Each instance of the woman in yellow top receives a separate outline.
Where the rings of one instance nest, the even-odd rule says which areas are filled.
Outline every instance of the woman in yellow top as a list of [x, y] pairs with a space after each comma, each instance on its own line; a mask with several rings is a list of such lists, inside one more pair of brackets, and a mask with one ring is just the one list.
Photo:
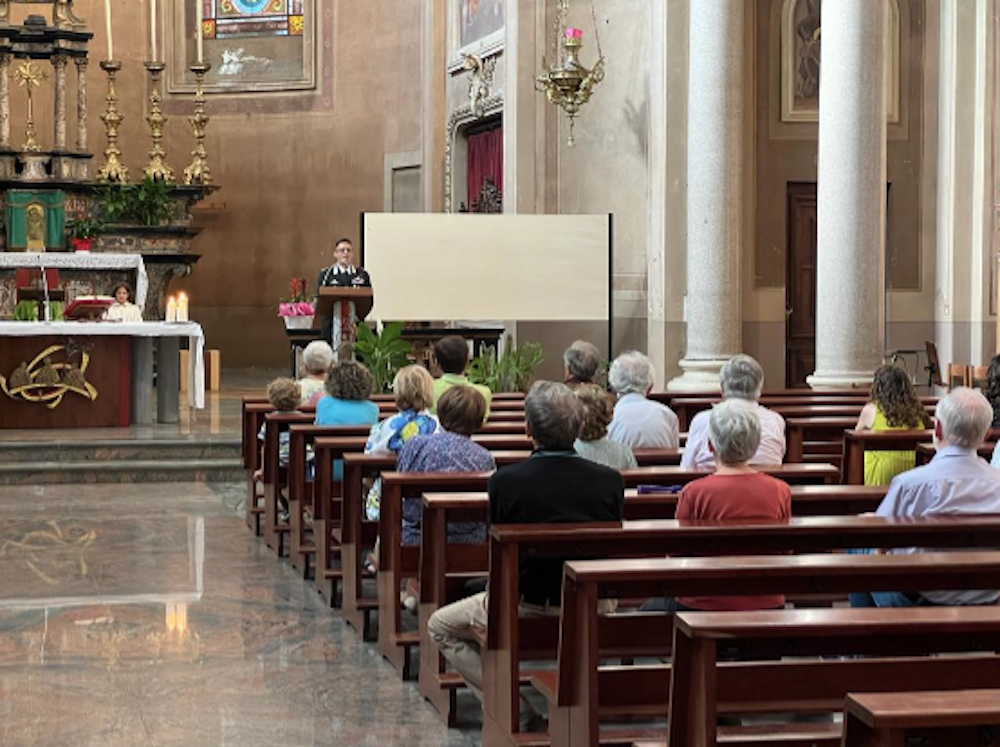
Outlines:
[[[871, 393], [871, 400], [863, 408], [856, 426], [856, 430], [870, 430], [875, 432], [891, 430], [911, 430], [931, 427], [931, 421], [915, 392], [909, 377], [903, 369], [890, 365], [884, 365], [875, 372]], [[915, 467], [915, 451], [865, 451], [864, 468], [864, 481], [866, 485], [888, 485], [896, 475]]]

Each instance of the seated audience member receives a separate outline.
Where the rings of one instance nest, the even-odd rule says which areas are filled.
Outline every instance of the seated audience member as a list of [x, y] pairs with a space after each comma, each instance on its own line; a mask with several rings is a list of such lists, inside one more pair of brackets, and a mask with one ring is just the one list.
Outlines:
[[[438, 420], [428, 411], [433, 399], [433, 379], [428, 371], [421, 365], [410, 365], [399, 370], [393, 381], [394, 400], [399, 412], [383, 420], [373, 427], [365, 447], [365, 453], [384, 454], [399, 453], [405, 443], [413, 437], [433, 433], [438, 430]], [[366, 511], [369, 520], [377, 520], [379, 515], [382, 480], [378, 479], [367, 494]]]
[[[871, 390], [871, 400], [863, 407], [855, 429], [877, 432], [899, 430], [921, 429], [930, 427], [931, 421], [915, 392], [909, 377], [903, 369], [890, 365], [883, 365], [875, 373]], [[889, 485], [896, 475], [914, 468], [916, 461], [915, 451], [898, 451], [866, 450], [864, 456], [864, 485]]]
[[575, 394], [584, 406], [584, 419], [580, 434], [574, 443], [575, 452], [585, 458], [613, 469], [633, 468], [638, 466], [634, 455], [628, 445], [611, 441], [607, 437], [607, 427], [613, 417], [614, 405], [613, 397], [595, 384], [581, 383], [575, 389]]
[[[378, 421], [379, 412], [378, 405], [370, 400], [373, 383], [372, 376], [365, 366], [355, 361], [348, 360], [334, 365], [327, 378], [325, 386], [326, 395], [319, 399], [316, 406], [315, 424], [325, 426], [352, 425], [375, 425]], [[333, 472], [333, 481], [341, 481], [343, 474], [343, 461], [338, 459], [334, 461]]]
[[[929, 464], [905, 472], [894, 478], [876, 514], [887, 517], [910, 517], [989, 514], [1000, 514], [1000, 473], [977, 456], [977, 450], [989, 430], [993, 415], [992, 407], [983, 395], [974, 390], [959, 386], [940, 400], [937, 406], [934, 428], [934, 440], [937, 452]], [[850, 595], [851, 607], [903, 607], [923, 605], [979, 605], [996, 603], [998, 596], [997, 590], [965, 590], [961, 591], [925, 591], [917, 593], [885, 592], [854, 593]], [[891, 551], [910, 554], [922, 552], [922, 548], [905, 548]]]
[[447, 336], [437, 341], [434, 345], [434, 352], [436, 360], [442, 371], [442, 375], [434, 381], [434, 404], [432, 412], [436, 409], [437, 401], [446, 390], [454, 386], [472, 386], [483, 396], [486, 402], [486, 414], [488, 418], [492, 394], [488, 387], [470, 382], [465, 374], [469, 361], [469, 352], [468, 345], [465, 339], [459, 336]]
[[[780, 465], [786, 452], [785, 421], [780, 415], [760, 405], [758, 401], [762, 393], [764, 373], [759, 363], [749, 355], [742, 354], [733, 357], [720, 370], [721, 391], [724, 400], [740, 400], [749, 403], [760, 421], [760, 443], [756, 453], [749, 460], [750, 465]], [[688, 436], [681, 462], [681, 466], [687, 469], [713, 469], [716, 465], [715, 457], [710, 447], [709, 430], [710, 411], [703, 411], [696, 414], [689, 425]]]
[[[496, 467], [493, 456], [488, 450], [472, 441], [470, 437], [482, 424], [485, 414], [485, 399], [473, 387], [453, 387], [445, 392], [439, 400], [437, 415], [441, 430], [429, 435], [419, 435], [407, 441], [401, 449], [397, 465], [398, 472], [492, 472]], [[420, 498], [405, 498], [403, 505], [402, 545], [416, 545], [420, 543], [422, 504]], [[485, 525], [478, 522], [455, 522], [448, 525], [448, 541], [454, 543], [473, 543], [485, 541]]]
[[301, 406], [315, 406], [320, 398], [325, 395], [325, 383], [334, 360], [333, 348], [325, 341], [318, 340], [309, 343], [303, 351], [302, 358], [305, 374], [299, 381], [302, 393]]
[[995, 355], [988, 365], [985, 384], [983, 388], [983, 393], [993, 408], [993, 418], [991, 427], [994, 429], [1000, 429], [1000, 355]]
[[563, 354], [564, 366], [564, 383], [572, 389], [582, 384], [593, 383], [595, 377], [600, 366], [600, 353], [596, 346], [584, 340], [576, 340]]
[[112, 294], [116, 301], [104, 312], [104, 319], [111, 321], [120, 321], [130, 323], [143, 322], [142, 312], [139, 306], [131, 302], [132, 292], [131, 286], [125, 282], [117, 282], [112, 289]]
[[[534, 384], [525, 400], [526, 428], [536, 447], [532, 456], [524, 462], [503, 467], [492, 476], [488, 485], [490, 522], [494, 524], [617, 521], [621, 520], [624, 506], [624, 482], [618, 472], [579, 457], [572, 449], [583, 420], [582, 406], [567, 385], [541, 381]], [[482, 699], [482, 667], [480, 651], [473, 630], [484, 628], [487, 622], [488, 592], [482, 592], [437, 610], [428, 620], [428, 632], [446, 658], [463, 677], [476, 696]], [[519, 586], [524, 614], [542, 614], [558, 608], [561, 600], [562, 560], [521, 558], [519, 572]]]
[[[266, 393], [269, 402], [278, 412], [287, 413], [294, 413], [298, 411], [301, 397], [299, 384], [291, 378], [281, 377], [269, 383]], [[290, 434], [287, 428], [279, 433], [279, 448], [278, 453], [279, 467], [286, 468], [289, 462], [290, 448]], [[264, 446], [266, 430], [266, 424], [262, 424], [257, 437], [261, 443], [261, 466], [254, 473], [253, 477], [256, 482], [263, 478]], [[287, 499], [283, 494], [279, 499], [283, 508], [281, 520], [287, 520]]]
[[626, 444], [633, 448], [658, 448], [677, 449], [679, 442], [678, 418], [669, 407], [646, 398], [653, 386], [655, 373], [652, 363], [648, 357], [636, 351], [629, 351], [616, 358], [609, 370], [609, 383], [618, 396], [613, 418], [608, 428], [608, 439]]

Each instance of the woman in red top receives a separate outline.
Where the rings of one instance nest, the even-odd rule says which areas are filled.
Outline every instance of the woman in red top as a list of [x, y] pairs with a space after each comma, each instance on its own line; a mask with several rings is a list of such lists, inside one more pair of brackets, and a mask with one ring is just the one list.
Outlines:
[[[791, 516], [791, 491], [785, 482], [758, 472], [747, 464], [755, 454], [760, 442], [760, 422], [751, 405], [743, 400], [727, 400], [713, 407], [709, 423], [710, 450], [715, 454], [717, 466], [714, 474], [689, 483], [683, 490], [677, 504], [676, 519], [682, 520], [723, 522], [737, 520], [785, 521]], [[649, 600], [642, 608], [649, 610], [745, 610], [782, 608], [785, 601], [782, 595], [759, 596], [689, 597], [664, 600]]]

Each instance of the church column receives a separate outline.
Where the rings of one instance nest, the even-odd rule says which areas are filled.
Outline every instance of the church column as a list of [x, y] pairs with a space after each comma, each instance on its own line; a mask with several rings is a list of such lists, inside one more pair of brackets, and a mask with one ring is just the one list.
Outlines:
[[687, 287], [686, 304], [687, 336], [686, 353], [680, 364], [684, 374], [670, 382], [667, 388], [684, 391], [718, 389], [718, 372], [728, 358], [742, 351], [740, 276], [741, 272], [744, 110], [745, 38], [743, 0], [699, 0], [690, 4], [688, 126]]
[[82, 153], [87, 152], [88, 144], [88, 117], [86, 75], [88, 61], [87, 57], [76, 57], [75, 61], [77, 72], [77, 137], [76, 150]]
[[62, 54], [52, 57], [52, 63], [55, 75], [54, 110], [54, 148], [57, 152], [66, 150], [67, 144], [67, 78], [66, 73], [68, 58]]
[[820, 91], [817, 195], [818, 213], [816, 344], [816, 370], [807, 380], [812, 388], [840, 388], [870, 382], [875, 369], [882, 363], [885, 341], [886, 135], [886, 118], [884, 84], [884, 46], [887, 4], [872, 13], [872, 0], [844, 0], [824, 3], [821, 12], [823, 53]]

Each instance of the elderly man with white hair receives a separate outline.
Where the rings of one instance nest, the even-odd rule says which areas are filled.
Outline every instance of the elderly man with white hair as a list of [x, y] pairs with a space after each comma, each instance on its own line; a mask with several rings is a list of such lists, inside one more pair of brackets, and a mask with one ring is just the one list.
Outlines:
[[633, 448], [657, 448], [676, 449], [679, 444], [679, 421], [674, 412], [666, 406], [647, 397], [653, 386], [655, 374], [654, 366], [648, 357], [637, 351], [629, 351], [620, 355], [612, 364], [609, 371], [609, 383], [618, 396], [613, 418], [608, 427], [608, 438], [612, 441], [626, 444]]
[[[753, 465], [780, 465], [786, 452], [785, 421], [780, 415], [760, 405], [758, 401], [762, 393], [764, 373], [759, 363], [749, 355], [741, 354], [730, 359], [720, 370], [721, 389], [724, 400], [742, 400], [752, 407], [760, 422], [760, 445], [748, 462]], [[716, 461], [709, 442], [709, 411], [702, 411], [695, 416], [689, 425], [687, 441], [680, 465], [687, 469], [710, 469], [715, 467]]]
[[[989, 431], [993, 417], [992, 406], [979, 391], [959, 386], [940, 400], [935, 413], [934, 439], [937, 452], [929, 464], [904, 472], [894, 478], [876, 514], [887, 517], [994, 514], [1000, 513], [1000, 472], [978, 457], [977, 450]], [[855, 593], [850, 595], [852, 607], [903, 607], [923, 605], [973, 605], [994, 604], [999, 596], [996, 590], [973, 590], [969, 591], [928, 591], [916, 593], [886, 592]], [[907, 548], [892, 551], [911, 554], [923, 551], [919, 548]]]

